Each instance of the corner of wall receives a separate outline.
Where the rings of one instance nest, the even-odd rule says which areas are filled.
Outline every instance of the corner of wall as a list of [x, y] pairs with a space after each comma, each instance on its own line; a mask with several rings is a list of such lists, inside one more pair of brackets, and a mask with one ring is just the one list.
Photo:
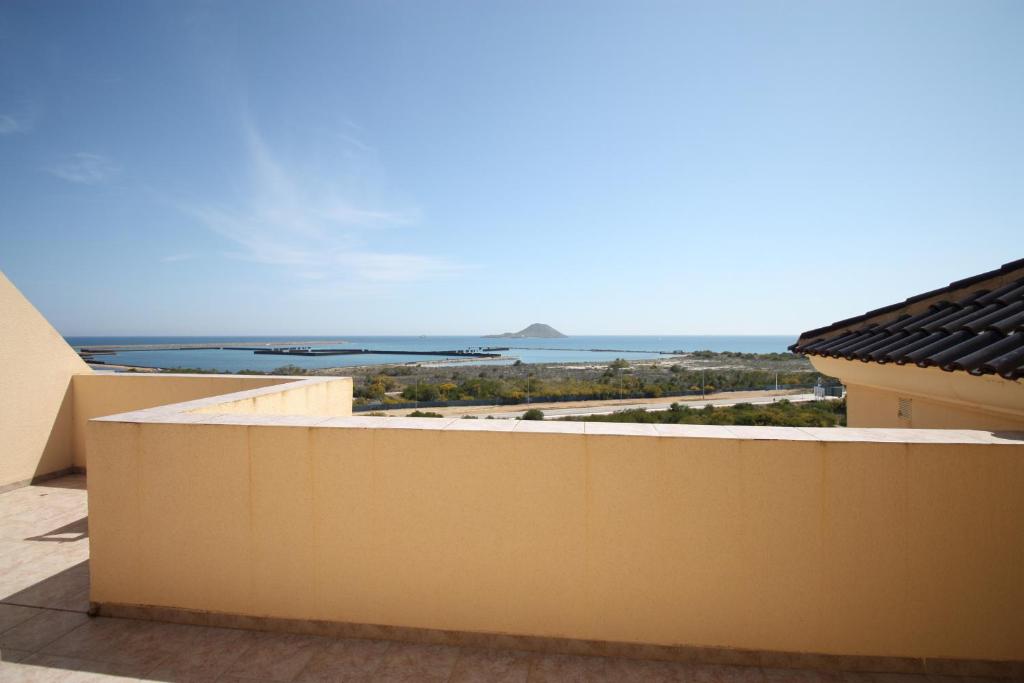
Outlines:
[[4, 368], [4, 382], [0, 397], [0, 413], [5, 417], [0, 422], [0, 486], [27, 483], [36, 477], [68, 469], [72, 466], [73, 436], [73, 378], [75, 374], [93, 372], [43, 316], [4, 275], [0, 272], [0, 317], [4, 324], [0, 326], [0, 363]]

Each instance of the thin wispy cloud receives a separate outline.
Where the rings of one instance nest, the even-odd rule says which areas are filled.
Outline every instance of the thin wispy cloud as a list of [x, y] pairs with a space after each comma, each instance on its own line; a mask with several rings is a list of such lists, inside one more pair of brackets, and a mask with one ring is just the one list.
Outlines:
[[76, 153], [57, 163], [47, 168], [48, 172], [55, 176], [68, 182], [93, 185], [102, 183], [108, 180], [118, 173], [119, 167], [105, 156], [89, 153]]
[[362, 152], [367, 152], [372, 153], [377, 151], [372, 147], [353, 135], [337, 132], [332, 134], [340, 141], [345, 144], [353, 147]]
[[339, 292], [366, 285], [394, 285], [451, 276], [465, 270], [464, 266], [434, 255], [376, 249], [369, 242], [378, 229], [411, 227], [419, 221], [419, 211], [415, 209], [395, 209], [362, 206], [346, 197], [343, 185], [324, 176], [298, 173], [278, 160], [258, 130], [250, 125], [245, 127], [246, 153], [251, 185], [244, 197], [231, 204], [205, 204], [180, 206], [208, 229], [233, 243], [234, 247], [227, 256], [281, 268], [300, 280]]
[[0, 114], [0, 135], [11, 135], [28, 132], [32, 128], [31, 121], [26, 118], [7, 113]]

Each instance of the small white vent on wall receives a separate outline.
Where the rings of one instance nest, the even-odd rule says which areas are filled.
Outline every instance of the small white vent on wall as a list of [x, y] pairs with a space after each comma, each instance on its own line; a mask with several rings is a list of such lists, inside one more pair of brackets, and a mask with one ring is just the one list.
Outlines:
[[901, 419], [908, 420], [912, 419], [912, 400], [907, 398], [898, 398], [898, 417]]

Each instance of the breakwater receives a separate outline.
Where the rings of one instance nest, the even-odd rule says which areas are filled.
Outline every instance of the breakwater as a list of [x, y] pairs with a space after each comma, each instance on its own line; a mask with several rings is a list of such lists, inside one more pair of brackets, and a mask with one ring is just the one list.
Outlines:
[[496, 358], [500, 356], [500, 352], [508, 348], [495, 347], [479, 350], [390, 350], [368, 349], [329, 349], [307, 348], [285, 348], [258, 349], [253, 352], [258, 355], [309, 356], [375, 355], [405, 355], [480, 358]]
[[284, 341], [260, 342], [241, 344], [226, 342], [170, 343], [111, 344], [91, 345], [78, 347], [79, 354], [102, 354], [120, 351], [171, 351], [180, 350], [184, 351], [197, 350], [253, 351], [270, 348], [302, 347], [309, 348], [330, 344], [347, 343], [342, 340], [330, 341]]
[[676, 350], [669, 351], [663, 350], [644, 350], [612, 348], [577, 348], [555, 347], [516, 346], [508, 348], [511, 350], [550, 351], [569, 352], [592, 353], [625, 353], [632, 354], [639, 353], [661, 355], [680, 355], [688, 352]]

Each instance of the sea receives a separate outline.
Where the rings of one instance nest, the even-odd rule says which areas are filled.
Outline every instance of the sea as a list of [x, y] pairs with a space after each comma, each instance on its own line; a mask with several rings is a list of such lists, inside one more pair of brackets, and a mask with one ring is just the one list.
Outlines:
[[268, 372], [285, 365], [293, 365], [308, 369], [396, 364], [441, 363], [481, 365], [509, 364], [519, 360], [525, 363], [572, 363], [605, 362], [619, 358], [634, 360], [662, 358], [671, 353], [702, 350], [756, 353], [782, 352], [795, 341], [796, 336], [575, 336], [553, 339], [507, 339], [470, 336], [322, 336], [293, 335], [287, 336], [66, 337], [67, 342], [76, 349], [112, 345], [204, 344], [247, 345], [274, 343], [285, 345], [289, 342], [314, 342], [318, 348], [365, 349], [388, 351], [446, 351], [508, 346], [501, 360], [475, 359], [454, 359], [441, 355], [417, 355], [373, 354], [322, 356], [257, 355], [250, 351], [210, 349], [152, 350], [125, 350], [95, 355], [95, 359], [111, 364], [150, 368], [194, 368], [225, 373], [246, 370]]

